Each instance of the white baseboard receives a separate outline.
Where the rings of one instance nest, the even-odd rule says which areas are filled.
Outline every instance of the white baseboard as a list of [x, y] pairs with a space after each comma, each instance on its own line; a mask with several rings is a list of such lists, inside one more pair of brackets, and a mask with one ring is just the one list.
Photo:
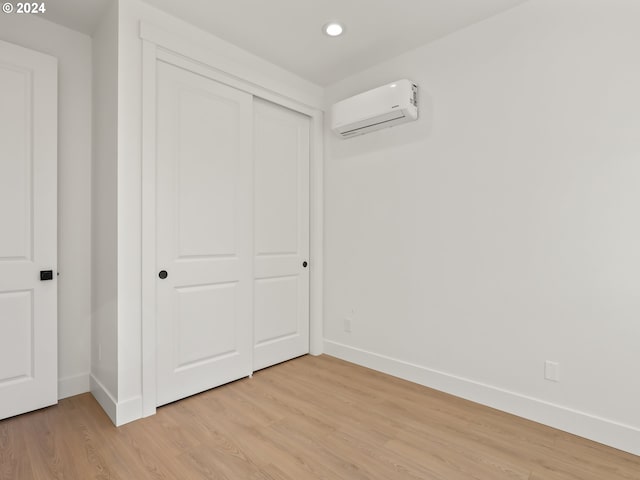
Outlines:
[[107, 388], [92, 374], [90, 376], [90, 391], [96, 400], [115, 425], [117, 425], [117, 402]]
[[138, 396], [118, 403], [108, 389], [92, 374], [90, 377], [90, 391], [94, 397], [114, 424], [116, 426], [120, 426], [135, 420], [142, 418], [142, 397]]
[[124, 401], [117, 404], [117, 421], [115, 422], [116, 426], [120, 426], [138, 419], [142, 418], [142, 396], [138, 396]]
[[324, 352], [329, 355], [447, 393], [577, 435], [633, 454], [640, 455], [640, 429], [579, 411], [464, 378], [459, 377], [425, 367], [331, 341], [325, 339]]
[[77, 395], [91, 391], [90, 390], [90, 377], [89, 373], [67, 377], [58, 379], [58, 400]]

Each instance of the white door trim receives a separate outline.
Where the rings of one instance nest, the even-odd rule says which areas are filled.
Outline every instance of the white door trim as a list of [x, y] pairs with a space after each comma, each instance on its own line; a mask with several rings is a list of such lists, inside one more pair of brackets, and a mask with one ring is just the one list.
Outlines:
[[304, 96], [260, 86], [260, 79], [256, 72], [239, 69], [227, 59], [188, 41], [169, 34], [144, 22], [140, 22], [140, 36], [142, 40], [142, 230], [141, 286], [142, 318], [142, 386], [143, 418], [156, 413], [156, 327], [155, 323], [156, 293], [155, 289], [156, 229], [155, 181], [156, 173], [156, 65], [158, 60], [170, 63], [311, 117], [310, 201], [310, 354], [321, 355], [323, 347], [323, 136], [323, 112], [311, 106]]

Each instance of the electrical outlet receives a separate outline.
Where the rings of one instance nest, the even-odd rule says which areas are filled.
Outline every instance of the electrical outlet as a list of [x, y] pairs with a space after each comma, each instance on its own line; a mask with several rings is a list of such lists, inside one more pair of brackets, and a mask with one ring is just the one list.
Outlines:
[[545, 361], [545, 371], [544, 375], [545, 379], [551, 381], [555, 382], [559, 382], [559, 363], [551, 361]]
[[346, 333], [351, 333], [352, 329], [352, 318], [348, 317], [345, 317], [344, 319], [343, 328]]

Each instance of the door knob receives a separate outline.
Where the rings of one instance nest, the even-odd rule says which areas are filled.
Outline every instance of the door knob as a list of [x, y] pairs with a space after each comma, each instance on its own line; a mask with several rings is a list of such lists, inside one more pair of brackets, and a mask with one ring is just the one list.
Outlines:
[[308, 262], [307, 261], [303, 261], [302, 265], [305, 269], [308, 265]]
[[166, 279], [168, 275], [167, 271], [165, 270], [161, 270], [158, 275], [160, 279]]

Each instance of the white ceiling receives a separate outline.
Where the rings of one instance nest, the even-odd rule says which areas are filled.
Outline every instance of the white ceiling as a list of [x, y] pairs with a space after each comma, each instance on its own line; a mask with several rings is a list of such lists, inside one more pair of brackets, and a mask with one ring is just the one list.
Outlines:
[[[526, 1], [522, 0], [145, 0], [150, 4], [203, 29], [319, 85], [327, 85], [389, 58], [487, 18]], [[54, 0], [47, 3], [49, 19], [87, 33], [92, 31], [108, 0]], [[329, 38], [321, 32], [321, 26], [330, 20], [340, 20], [346, 27], [345, 35], [335, 38]]]
[[90, 35], [93, 33], [100, 17], [105, 10], [106, 6], [111, 0], [52, 0], [45, 1], [46, 11], [43, 15], [46, 19], [80, 32]]

